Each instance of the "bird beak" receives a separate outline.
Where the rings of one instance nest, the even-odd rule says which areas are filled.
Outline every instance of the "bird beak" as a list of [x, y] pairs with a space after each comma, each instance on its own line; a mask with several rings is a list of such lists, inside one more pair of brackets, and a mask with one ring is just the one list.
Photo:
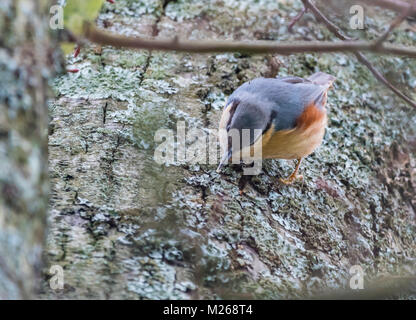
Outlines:
[[229, 160], [231, 158], [232, 152], [231, 150], [227, 151], [226, 151], [223, 156], [218, 167], [216, 171], [217, 173], [221, 173], [220, 172], [222, 168]]

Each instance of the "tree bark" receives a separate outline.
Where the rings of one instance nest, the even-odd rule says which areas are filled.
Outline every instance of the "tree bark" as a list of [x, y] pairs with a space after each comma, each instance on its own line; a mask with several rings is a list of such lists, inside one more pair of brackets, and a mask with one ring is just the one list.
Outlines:
[[[214, 55], [119, 49], [86, 44], [77, 58], [68, 57], [68, 65], [81, 71], [55, 78], [54, 87], [58, 94], [50, 108], [49, 156], [51, 191], [47, 256], [49, 265], [61, 265], [65, 273], [64, 290], [52, 290], [45, 280], [42, 298], [69, 299], [231, 299], [253, 298], [270, 299], [319, 296], [328, 291], [345, 289], [349, 295], [357, 293], [350, 288], [351, 266], [360, 267], [364, 270], [365, 295], [375, 297], [370, 284], [377, 281], [388, 284], [384, 276], [404, 277], [414, 272], [416, 222], [415, 217], [415, 145], [411, 130], [414, 126], [415, 110], [401, 102], [388, 98], [389, 94], [359, 62], [345, 54], [304, 54], [274, 57], [257, 55], [229, 54]], [[291, 162], [274, 160], [264, 161], [262, 174], [251, 177], [243, 176], [241, 168], [228, 166], [219, 174], [215, 173], [216, 165], [183, 163], [179, 160], [171, 165], [158, 165], [154, 159], [157, 129], [172, 129], [179, 141], [180, 123], [184, 121], [187, 135], [192, 128], [216, 130], [226, 98], [242, 83], [267, 74], [307, 76], [319, 70], [335, 75], [338, 79], [328, 97], [328, 128], [322, 145], [304, 161], [301, 168], [304, 180], [291, 186], [279, 185], [278, 178], [287, 176], [294, 168]], [[327, 28], [304, 18], [295, 25], [293, 35], [282, 28], [300, 8], [295, 2], [241, 0], [237, 2], [215, 0], [203, 2], [196, 0], [139, 2], [120, 0], [114, 5], [106, 3], [95, 25], [114, 34], [167, 39], [179, 34], [183, 39], [254, 40], [268, 39], [274, 41], [299, 40], [300, 36], [313, 39]], [[382, 71], [399, 79], [406, 68], [414, 80], [415, 61], [386, 57], [370, 58], [375, 67], [386, 66]], [[374, 34], [381, 34], [386, 24], [377, 16], [380, 25], [371, 29]], [[390, 290], [377, 291], [379, 298], [392, 295]], [[408, 35], [401, 31], [402, 43], [409, 45]], [[405, 89], [409, 85], [395, 80], [394, 85]], [[188, 145], [197, 144], [196, 139], [187, 139]], [[341, 21], [329, 16], [339, 26]], [[171, 150], [180, 149], [172, 143]]]
[[47, 177], [47, 100], [49, 96], [48, 79], [53, 75], [54, 63], [51, 52], [52, 38], [49, 26], [49, 1], [5, 0], [0, 7], [0, 164], [0, 299], [18, 299], [32, 298], [39, 285], [39, 276], [42, 265], [42, 254], [45, 235], [48, 188]]

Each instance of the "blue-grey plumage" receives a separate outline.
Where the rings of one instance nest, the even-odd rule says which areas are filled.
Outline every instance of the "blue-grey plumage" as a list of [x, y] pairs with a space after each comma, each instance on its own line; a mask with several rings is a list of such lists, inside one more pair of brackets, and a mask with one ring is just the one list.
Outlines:
[[[240, 120], [244, 119], [245, 128], [261, 128], [257, 122], [250, 123], [251, 119], [246, 114], [248, 108], [251, 108], [250, 113], [259, 112], [265, 116], [269, 116], [273, 110], [276, 114], [274, 118], [275, 131], [292, 128], [296, 125], [296, 120], [307, 106], [321, 96], [328, 88], [335, 78], [324, 73], [318, 74], [314, 74], [312, 79], [327, 81], [329, 82], [317, 83], [310, 80], [297, 77], [267, 78], [258, 78], [245, 83], [235, 90], [229, 98], [227, 104], [233, 101], [238, 101], [243, 102], [243, 108], [237, 108], [230, 127], [239, 126]], [[252, 118], [258, 121], [258, 117]], [[317, 105], [323, 107], [322, 105]]]
[[[225, 129], [228, 131], [232, 129], [242, 130], [247, 128], [254, 132], [254, 129], [260, 129], [262, 134], [252, 134], [250, 137], [250, 145], [252, 145], [271, 128], [273, 128], [273, 134], [275, 133], [293, 129], [300, 125], [300, 121], [312, 121], [306, 115], [311, 114], [311, 110], [307, 108], [312, 105], [322, 112], [326, 119], [326, 114], [325, 105], [327, 96], [326, 92], [336, 78], [323, 72], [318, 72], [306, 79], [298, 77], [262, 78], [258, 78], [245, 83], [235, 90], [229, 98], [220, 122], [220, 129]], [[228, 142], [228, 146], [218, 169], [224, 164], [228, 162], [232, 154], [239, 150], [230, 150], [231, 146]], [[288, 156], [283, 156], [283, 158], [293, 158], [288, 151]], [[281, 152], [275, 155], [279, 158]], [[247, 146], [242, 145], [241, 149]]]

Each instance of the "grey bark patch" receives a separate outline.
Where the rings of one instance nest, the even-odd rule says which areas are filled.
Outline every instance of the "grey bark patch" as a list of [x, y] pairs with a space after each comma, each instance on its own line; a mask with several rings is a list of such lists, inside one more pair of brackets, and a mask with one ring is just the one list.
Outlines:
[[[52, 292], [45, 281], [44, 298], [126, 298], [130, 299], [205, 298], [280, 298], [307, 296], [331, 289], [348, 287], [350, 265], [360, 264], [366, 272], [366, 282], [386, 273], [396, 275], [406, 274], [414, 266], [415, 248], [415, 164], [414, 149], [404, 147], [414, 141], [416, 114], [400, 102], [385, 95], [384, 90], [360, 64], [343, 54], [310, 54], [282, 57], [278, 76], [294, 75], [305, 77], [317, 71], [335, 74], [339, 80], [328, 96], [329, 124], [322, 146], [302, 164], [303, 183], [287, 186], [278, 185], [278, 178], [289, 174], [294, 164], [284, 161], [264, 161], [262, 174], [247, 182], [243, 195], [238, 191], [242, 172], [228, 166], [220, 176], [213, 166], [203, 164], [191, 166], [175, 163], [163, 167], [153, 162], [154, 134], [158, 128], [176, 129], [176, 121], [184, 120], [188, 128], [216, 129], [227, 95], [244, 82], [269, 71], [265, 56], [245, 56], [240, 54], [194, 55], [160, 52], [126, 51], [103, 47], [104, 67], [91, 54], [71, 63], [84, 69], [79, 76], [67, 75], [55, 79], [54, 90], [62, 95], [53, 101], [50, 110], [54, 132], [49, 138], [49, 160], [52, 189], [50, 209], [50, 234], [48, 238], [48, 263], [64, 265], [67, 285], [63, 292]], [[189, 39], [218, 38], [253, 39], [256, 35], [276, 40], [297, 39], [297, 35], [288, 35], [284, 26], [298, 6], [274, 1], [214, 1], [219, 6], [201, 6], [199, 1], [180, 1], [167, 3], [164, 16], [150, 1], [139, 4], [120, 0], [110, 16], [115, 20], [112, 31], [128, 34], [149, 35], [149, 22], [158, 21], [159, 38], [180, 34]], [[305, 25], [294, 26], [307, 36], [329, 37], [324, 28], [306, 20]], [[408, 68], [409, 77], [414, 78], [415, 63], [386, 56], [380, 63]], [[375, 30], [383, 29], [381, 21], [371, 26]], [[91, 206], [80, 205], [79, 199], [87, 199]], [[104, 124], [102, 105], [107, 105]], [[412, 41], [404, 33], [401, 41]], [[98, 20], [110, 17], [104, 12]]]

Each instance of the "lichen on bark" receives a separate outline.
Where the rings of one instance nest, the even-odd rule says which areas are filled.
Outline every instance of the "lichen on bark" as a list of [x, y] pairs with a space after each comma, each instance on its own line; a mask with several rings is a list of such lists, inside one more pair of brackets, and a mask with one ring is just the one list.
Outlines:
[[[60, 264], [65, 270], [65, 288], [60, 292], [49, 289], [46, 273], [43, 298], [126, 298], [130, 299], [249, 298], [274, 298], [305, 297], [331, 289], [348, 288], [351, 265], [362, 265], [368, 283], [386, 274], [403, 275], [412, 272], [416, 255], [415, 236], [415, 111], [390, 95], [354, 57], [346, 54], [305, 54], [276, 57], [238, 54], [186, 54], [124, 50], [90, 45], [76, 58], [68, 57], [68, 64], [80, 69], [80, 73], [58, 76], [52, 84], [57, 96], [49, 105], [50, 118], [49, 157], [51, 187], [50, 222], [47, 251], [48, 265]], [[277, 178], [288, 175], [294, 164], [284, 161], [265, 161], [261, 175], [249, 179], [243, 176], [240, 167], [230, 166], [219, 175], [211, 165], [190, 165], [177, 163], [167, 166], [156, 164], [153, 158], [155, 146], [154, 135], [158, 128], [176, 129], [177, 121], [185, 121], [187, 128], [216, 129], [227, 95], [245, 81], [273, 73], [272, 59], [279, 59], [277, 74], [305, 77], [318, 70], [335, 75], [338, 80], [328, 97], [329, 124], [323, 144], [303, 165], [304, 182], [288, 186], [279, 185]], [[210, 1], [208, 5], [197, 1], [142, 1], [120, 0], [113, 4], [105, 4], [97, 22], [98, 26], [119, 34], [170, 37], [178, 34], [187, 39], [250, 39], [291, 40], [308, 39], [331, 40], [332, 35], [307, 15], [295, 26], [293, 35], [287, 32], [288, 21], [301, 7], [301, 1]], [[414, 97], [416, 63], [408, 58], [371, 57], [372, 61]], [[373, 37], [389, 19], [375, 10], [376, 18], [368, 20], [368, 32], [359, 35]], [[415, 39], [404, 27], [395, 32], [398, 41], [409, 44]], [[239, 189], [243, 184], [245, 192], [241, 196]]]

